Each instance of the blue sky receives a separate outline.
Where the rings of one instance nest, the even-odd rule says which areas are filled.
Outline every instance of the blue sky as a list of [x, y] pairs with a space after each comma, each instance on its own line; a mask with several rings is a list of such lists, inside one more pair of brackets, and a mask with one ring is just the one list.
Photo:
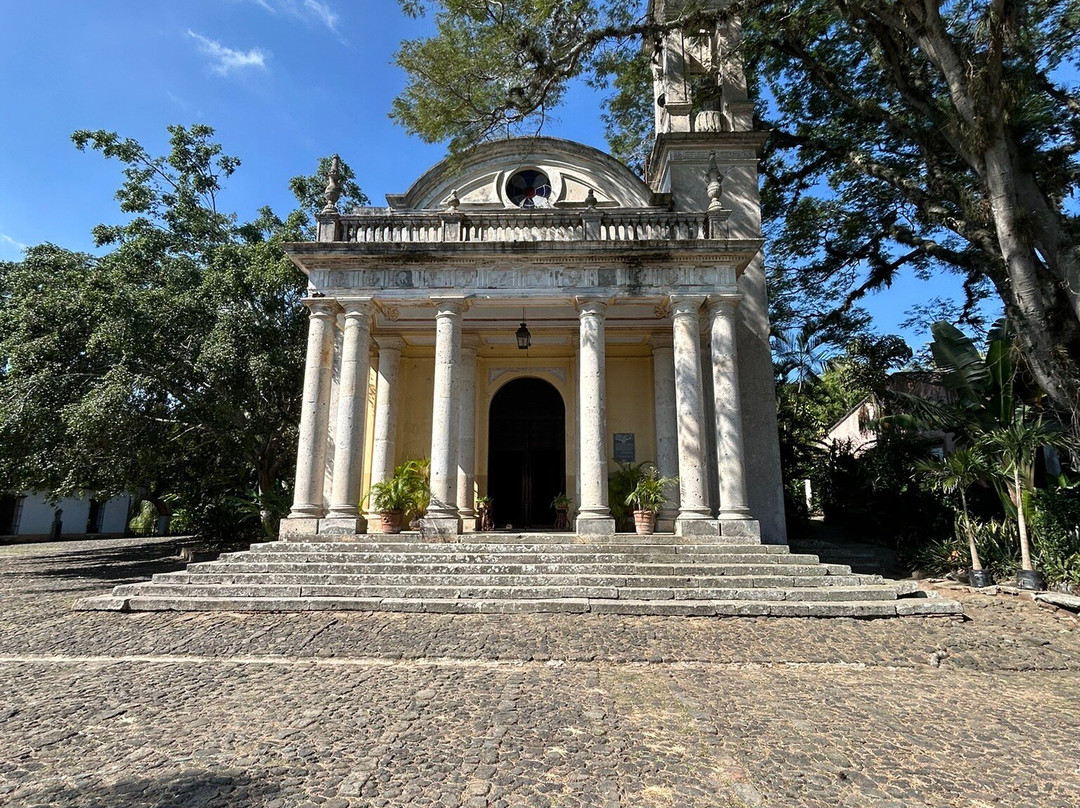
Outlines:
[[[74, 148], [69, 136], [77, 129], [108, 129], [138, 140], [154, 154], [166, 150], [168, 124], [206, 123], [214, 127], [226, 153], [240, 157], [243, 163], [230, 180], [219, 205], [245, 219], [266, 203], [282, 214], [294, 207], [287, 179], [312, 172], [319, 156], [337, 151], [352, 165], [374, 205], [384, 204], [385, 194], [402, 192], [445, 151], [410, 137], [388, 117], [392, 99], [404, 85], [404, 76], [391, 62], [400, 40], [425, 34], [430, 24], [403, 17], [395, 0], [41, 0], [0, 0], [0, 85], [5, 89], [0, 111], [0, 260], [18, 260], [24, 246], [49, 241], [71, 249], [92, 250], [91, 227], [121, 218], [113, 196], [121, 181], [120, 165]], [[544, 132], [605, 148], [598, 99], [585, 87], [572, 91], [568, 105]], [[906, 307], [951, 289], [903, 277], [889, 291], [866, 300], [879, 331], [896, 333]], [[923, 335], [905, 334], [917, 348]]]

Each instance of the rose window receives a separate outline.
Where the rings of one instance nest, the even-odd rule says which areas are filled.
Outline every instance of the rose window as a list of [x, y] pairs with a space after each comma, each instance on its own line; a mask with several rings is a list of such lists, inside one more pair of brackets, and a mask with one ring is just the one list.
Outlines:
[[552, 207], [552, 189], [548, 178], [542, 171], [529, 169], [517, 172], [510, 179], [507, 185], [507, 192], [510, 200], [514, 205], [523, 209], [546, 208]]

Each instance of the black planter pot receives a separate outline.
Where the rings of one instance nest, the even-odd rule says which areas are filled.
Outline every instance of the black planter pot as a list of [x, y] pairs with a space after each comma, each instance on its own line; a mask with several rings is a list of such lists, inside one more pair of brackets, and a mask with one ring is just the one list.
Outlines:
[[981, 570], [969, 569], [968, 574], [970, 586], [977, 588], [982, 588], [990, 586], [994, 583], [990, 573], [986, 570]]
[[1045, 577], [1039, 571], [1018, 570], [1016, 574], [1017, 588], [1032, 591], [1040, 591], [1045, 589]]

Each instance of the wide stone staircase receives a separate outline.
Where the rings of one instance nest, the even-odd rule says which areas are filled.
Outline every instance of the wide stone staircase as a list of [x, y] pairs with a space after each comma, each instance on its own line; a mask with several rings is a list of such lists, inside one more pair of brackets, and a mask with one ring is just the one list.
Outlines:
[[959, 604], [920, 590], [916, 583], [891, 581], [876, 575], [853, 574], [849, 566], [819, 563], [818, 556], [792, 553], [786, 545], [764, 545], [752, 539], [622, 535], [589, 537], [569, 534], [467, 534], [450, 543], [406, 533], [397, 536], [365, 535], [258, 543], [246, 551], [223, 554], [217, 561], [191, 563], [185, 571], [156, 574], [150, 582], [117, 586], [112, 594], [81, 599], [75, 606], [84, 610], [143, 611], [181, 610], [276, 611], [336, 610], [453, 613], [604, 613], [637, 615], [855, 617], [962, 614]]

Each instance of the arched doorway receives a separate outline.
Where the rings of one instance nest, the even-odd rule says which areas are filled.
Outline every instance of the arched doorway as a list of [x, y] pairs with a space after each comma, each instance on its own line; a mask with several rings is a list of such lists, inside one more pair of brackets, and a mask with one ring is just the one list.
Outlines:
[[509, 524], [516, 528], [552, 527], [556, 516], [550, 502], [563, 490], [565, 478], [565, 407], [561, 396], [554, 386], [537, 378], [521, 378], [508, 383], [493, 396], [489, 413], [488, 493], [492, 498], [496, 528], [502, 528]]

